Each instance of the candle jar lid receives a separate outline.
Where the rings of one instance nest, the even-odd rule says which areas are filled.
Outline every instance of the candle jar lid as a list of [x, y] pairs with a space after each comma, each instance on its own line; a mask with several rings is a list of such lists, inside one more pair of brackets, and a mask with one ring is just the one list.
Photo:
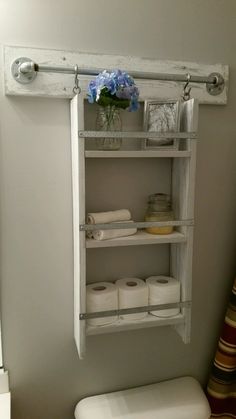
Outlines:
[[149, 209], [149, 210], [156, 211], [170, 211], [171, 209], [171, 202], [170, 195], [162, 193], [157, 193], [155, 194], [149, 195], [148, 201]]

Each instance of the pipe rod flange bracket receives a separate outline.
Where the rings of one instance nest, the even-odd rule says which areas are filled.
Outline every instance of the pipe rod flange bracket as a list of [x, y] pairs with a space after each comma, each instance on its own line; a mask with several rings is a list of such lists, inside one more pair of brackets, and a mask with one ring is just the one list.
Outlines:
[[225, 87], [225, 81], [222, 75], [219, 73], [214, 72], [209, 75], [209, 78], [214, 78], [215, 80], [215, 81], [211, 83], [207, 83], [206, 86], [207, 92], [211, 95], [216, 96], [222, 93]]
[[11, 70], [13, 78], [19, 83], [24, 84], [28, 84], [32, 82], [36, 77], [37, 76], [37, 72], [35, 70], [35, 63], [30, 59], [26, 57], [22, 57], [18, 58], [12, 63]]

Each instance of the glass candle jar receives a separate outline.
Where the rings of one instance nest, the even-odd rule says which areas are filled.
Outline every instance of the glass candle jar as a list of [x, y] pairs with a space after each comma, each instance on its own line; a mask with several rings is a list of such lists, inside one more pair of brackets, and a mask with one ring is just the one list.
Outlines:
[[[160, 193], [155, 193], [157, 194], [149, 195], [148, 206], [145, 216], [145, 221], [151, 222], [152, 221], [174, 221], [174, 214], [171, 207], [171, 203], [170, 196], [166, 194]], [[151, 234], [171, 234], [173, 231], [173, 226], [165, 226], [157, 227], [153, 226], [155, 227], [150, 227], [146, 228], [146, 231]]]

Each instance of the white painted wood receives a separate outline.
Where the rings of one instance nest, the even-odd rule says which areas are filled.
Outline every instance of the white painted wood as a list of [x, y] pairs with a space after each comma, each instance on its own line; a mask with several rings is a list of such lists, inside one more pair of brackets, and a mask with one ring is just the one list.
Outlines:
[[142, 150], [141, 151], [137, 150], [129, 151], [122, 150], [116, 151], [107, 151], [91, 150], [87, 150], [89, 151], [85, 151], [85, 157], [88, 158], [177, 158], [190, 157], [191, 153], [190, 151], [166, 150], [150, 150], [146, 151]]
[[1, 394], [0, 395], [0, 418], [3, 419], [10, 419], [11, 417], [11, 395], [8, 391], [7, 393]]
[[6, 371], [2, 370], [0, 373], [0, 394], [1, 394], [9, 392], [9, 378], [8, 371]]
[[[217, 104], [221, 105], [227, 103], [228, 66], [220, 64], [206, 64], [186, 62], [162, 61], [151, 59], [128, 56], [96, 54], [44, 49], [40, 49], [27, 47], [4, 46], [4, 68], [5, 90], [7, 95], [41, 96], [45, 97], [64, 98], [71, 98], [73, 95], [72, 91], [74, 84], [74, 76], [70, 75], [50, 73], [40, 73], [33, 82], [27, 85], [23, 85], [16, 82], [11, 74], [11, 65], [14, 60], [20, 57], [27, 57], [39, 64], [58, 66], [73, 66], [76, 64], [81, 68], [89, 68], [94, 70], [101, 69], [109, 69], [120, 68], [127, 71], [135, 71], [182, 74], [189, 73], [192, 75], [207, 76], [213, 72], [221, 73], [226, 81], [226, 87], [220, 95], [216, 96], [209, 95], [204, 84], [192, 84], [191, 96], [198, 99], [200, 103], [209, 104]], [[163, 81], [137, 80], [137, 84], [140, 90], [140, 95], [143, 100], [148, 99], [173, 99], [182, 97], [183, 83]], [[82, 76], [80, 85], [83, 91], [86, 92], [88, 82], [91, 78]]]
[[150, 314], [149, 313], [146, 317], [138, 321], [124, 321], [119, 319], [116, 323], [106, 325], [102, 326], [92, 326], [88, 325], [86, 329], [86, 335], [93, 335], [117, 332], [131, 330], [140, 329], [149, 327], [166, 326], [180, 325], [184, 325], [185, 321], [184, 315], [182, 314], [175, 316], [167, 318], [159, 318]]
[[3, 367], [3, 358], [2, 343], [2, 331], [1, 322], [1, 318], [0, 320], [0, 368]]
[[101, 241], [92, 239], [86, 239], [86, 248], [95, 248], [114, 247], [125, 246], [146, 245], [154, 244], [175, 243], [180, 243], [186, 241], [186, 236], [179, 232], [173, 232], [172, 234], [164, 235], [154, 235], [147, 233], [144, 231], [138, 231], [135, 235], [126, 237], [122, 237], [106, 240]]
[[[85, 240], [85, 233], [79, 231], [79, 224], [85, 224], [85, 157], [127, 157], [148, 156], [163, 157], [163, 152], [166, 157], [173, 157], [172, 178], [172, 194], [176, 219], [193, 219], [194, 213], [194, 195], [196, 152], [196, 141], [187, 139], [182, 151], [175, 150], [121, 151], [84, 151], [85, 138], [78, 138], [78, 130], [84, 130], [84, 95], [72, 99], [72, 167], [73, 189], [74, 233], [75, 293], [75, 337], [80, 358], [85, 355], [85, 343], [86, 335], [102, 334], [149, 327], [170, 325], [174, 327], [185, 343], [190, 342], [191, 318], [191, 311], [189, 307], [183, 308], [179, 315], [171, 318], [157, 318], [150, 315], [138, 322], [125, 322], [120, 320], [116, 323], [100, 327], [85, 326], [86, 322], [79, 320], [79, 313], [86, 312], [86, 249], [92, 249], [106, 247], [158, 244], [171, 243], [171, 259], [170, 274], [181, 281], [182, 301], [191, 301], [192, 262], [193, 234], [193, 227], [178, 227], [171, 235], [152, 235], [140, 230], [136, 235], [109, 240], [101, 241], [90, 239]], [[190, 132], [197, 130], [198, 105], [193, 99], [182, 105], [181, 121], [182, 125], [181, 129]]]
[[85, 352], [85, 321], [79, 321], [79, 313], [86, 311], [86, 260], [85, 237], [85, 232], [80, 232], [79, 225], [85, 223], [85, 174], [84, 143], [84, 139], [78, 139], [78, 129], [84, 129], [84, 101], [82, 95], [80, 96], [76, 95], [71, 102], [71, 140], [72, 162], [72, 178], [73, 200], [73, 229], [74, 251], [74, 325], [75, 339], [80, 359], [84, 358]]
[[[175, 206], [174, 205], [175, 216], [182, 220], [186, 217], [194, 218], [194, 199], [195, 181], [196, 159], [196, 141], [187, 140], [187, 148], [191, 153], [190, 159], [174, 159], [172, 178], [172, 195]], [[180, 227], [179, 230], [186, 235], [187, 241], [183, 244], [171, 246], [171, 274], [181, 281], [181, 293], [182, 301], [187, 301], [191, 300], [192, 268], [193, 236], [193, 227]], [[182, 128], [185, 132], [197, 131], [198, 119], [198, 102], [193, 99], [182, 104], [181, 120]], [[177, 331], [181, 335], [184, 342], [187, 343], [190, 341], [191, 317], [191, 310], [188, 308], [184, 308], [183, 311], [186, 320], [185, 325], [176, 327]]]

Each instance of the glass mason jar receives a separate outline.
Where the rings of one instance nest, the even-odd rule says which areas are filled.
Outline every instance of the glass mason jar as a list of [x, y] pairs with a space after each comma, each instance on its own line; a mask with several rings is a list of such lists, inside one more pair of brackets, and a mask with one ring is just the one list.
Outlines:
[[[170, 196], [166, 194], [160, 193], [155, 193], [157, 194], [149, 195], [148, 206], [145, 216], [145, 221], [174, 221], [174, 214], [172, 210], [171, 205]], [[160, 227], [150, 227], [146, 228], [146, 231], [151, 234], [169, 234], [173, 232], [173, 226], [164, 226]]]
[[[109, 105], [104, 107], [100, 106], [98, 110], [96, 121], [96, 131], [122, 131], [122, 124], [120, 114], [120, 109]], [[122, 142], [122, 138], [111, 138], [98, 138], [96, 142], [98, 150], [119, 150], [121, 146]]]

